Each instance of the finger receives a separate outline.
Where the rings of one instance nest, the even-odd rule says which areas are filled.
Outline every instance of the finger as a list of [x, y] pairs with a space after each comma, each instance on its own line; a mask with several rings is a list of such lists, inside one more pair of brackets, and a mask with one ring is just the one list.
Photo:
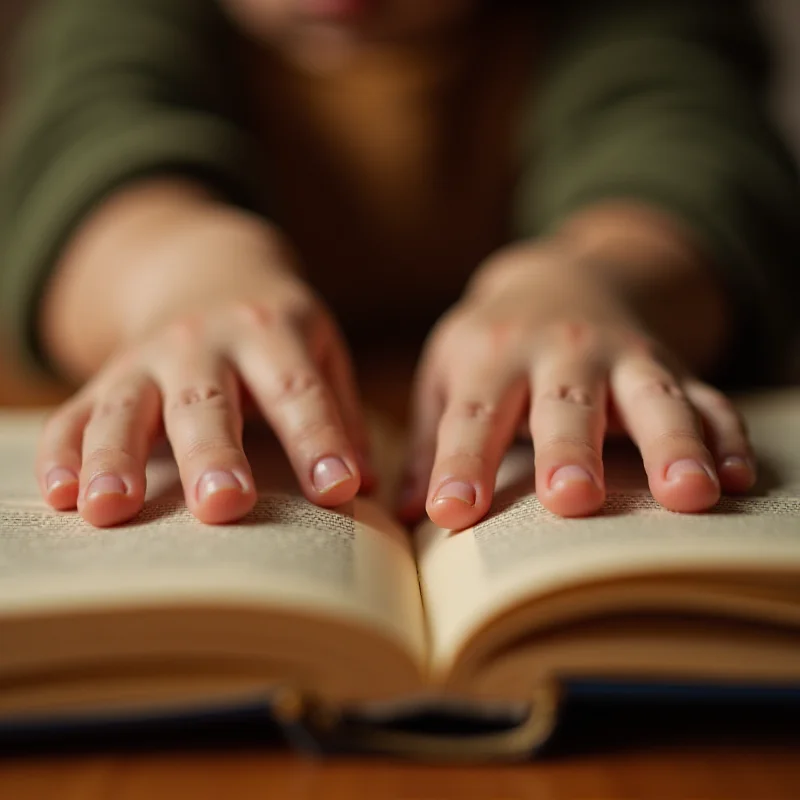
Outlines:
[[81, 454], [84, 429], [91, 413], [91, 404], [85, 395], [81, 395], [58, 409], [48, 420], [44, 427], [38, 446], [36, 469], [37, 478], [43, 497], [54, 509], [64, 511], [73, 510], [77, 507], [81, 466]]
[[693, 407], [671, 373], [654, 360], [639, 355], [626, 357], [611, 370], [611, 385], [617, 407], [626, 429], [640, 449], [654, 498], [671, 511], [698, 512], [712, 507], [719, 499], [720, 489], [713, 458], [704, 441], [701, 423]]
[[436, 453], [426, 508], [431, 519], [441, 527], [458, 530], [471, 526], [487, 513], [490, 507], [499, 465], [511, 441], [527, 400], [528, 393], [526, 380], [503, 369], [480, 367], [469, 363], [448, 394], [438, 430]]
[[535, 367], [533, 376], [534, 394], [530, 417], [530, 425], [535, 450], [537, 495], [544, 506], [555, 513], [566, 517], [583, 516], [596, 512], [603, 504], [605, 496], [602, 456], [602, 448], [606, 425], [606, 379], [598, 364], [565, 352], [539, 361]]
[[724, 491], [735, 493], [748, 491], [754, 485], [756, 478], [756, 468], [752, 448], [748, 438], [744, 421], [731, 402], [722, 393], [699, 381], [691, 381], [686, 386], [687, 395], [701, 416], [705, 426], [707, 441], [714, 457], [718, 474]]
[[361, 483], [355, 450], [348, 437], [333, 394], [297, 336], [278, 326], [260, 336], [247, 336], [234, 345], [234, 360], [255, 401], [280, 440], [297, 476], [301, 488], [310, 501], [331, 507], [350, 501], [357, 493]]
[[377, 485], [377, 476], [373, 464], [368, 430], [351, 360], [337, 331], [333, 330], [328, 338], [328, 343], [323, 353], [323, 375], [327, 380], [337, 404], [338, 411], [348, 439], [354, 449], [361, 477], [361, 489], [368, 492], [374, 490]]
[[112, 386], [97, 398], [84, 432], [78, 510], [87, 521], [101, 528], [122, 523], [134, 517], [143, 506], [145, 493], [145, 472], [147, 457], [160, 421], [159, 393], [154, 383], [147, 377], [130, 379]]
[[412, 392], [412, 408], [410, 432], [410, 442], [408, 446], [398, 502], [397, 512], [401, 521], [412, 523], [420, 519], [424, 515], [431, 475], [435, 458], [437, 433], [444, 406], [444, 398], [443, 387], [440, 381], [441, 375], [431, 357], [426, 357], [419, 366]]
[[230, 366], [217, 355], [194, 351], [182, 353], [180, 358], [165, 362], [158, 375], [162, 393], [165, 430], [176, 460], [188, 509], [201, 521], [210, 524], [232, 522], [242, 518], [252, 509], [256, 501], [256, 492], [251, 470], [242, 446], [243, 418], [236, 376]]

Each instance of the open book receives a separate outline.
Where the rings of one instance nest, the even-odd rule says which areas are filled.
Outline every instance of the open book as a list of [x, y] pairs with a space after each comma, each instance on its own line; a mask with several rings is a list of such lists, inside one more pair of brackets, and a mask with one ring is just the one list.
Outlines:
[[711, 513], [688, 516], [662, 511], [648, 495], [641, 463], [631, 446], [609, 447], [607, 467], [610, 492], [603, 514], [588, 519], [564, 520], [547, 513], [532, 494], [532, 458], [529, 445], [511, 453], [502, 469], [494, 511], [473, 529], [454, 534], [424, 523], [414, 532], [403, 531], [377, 499], [360, 499], [336, 512], [315, 508], [296, 494], [280, 457], [266, 438], [251, 449], [262, 497], [243, 524], [207, 528], [185, 512], [170, 455], [155, 456], [149, 468], [147, 509], [133, 524], [109, 530], [94, 530], [73, 514], [54, 513], [44, 507], [33, 477], [33, 457], [42, 417], [23, 413], [0, 414], [0, 725], [87, 717], [152, 714], [272, 697], [280, 713], [302, 715], [308, 707], [331, 726], [356, 711], [367, 722], [406, 708], [468, 703], [488, 709], [530, 709], [525, 747], [547, 733], [560, 682], [586, 678], [800, 687], [800, 392], [783, 392], [751, 398], [744, 406], [760, 460], [761, 484], [749, 497], [725, 498]]

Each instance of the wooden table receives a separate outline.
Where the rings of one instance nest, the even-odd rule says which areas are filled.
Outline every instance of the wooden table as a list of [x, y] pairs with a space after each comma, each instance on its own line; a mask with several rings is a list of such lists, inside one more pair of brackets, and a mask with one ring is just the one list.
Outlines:
[[163, 726], [133, 739], [103, 735], [88, 742], [59, 740], [45, 749], [18, 748], [14, 754], [0, 755], [0, 799], [5, 800], [133, 800], [187, 799], [332, 800], [565, 800], [796, 800], [800, 797], [800, 704], [707, 705], [582, 702], [567, 704], [551, 746], [535, 760], [525, 764], [458, 766], [414, 764], [387, 760], [343, 758], [312, 759], [287, 753], [273, 732], [265, 734], [264, 726], [250, 722], [183, 728], [182, 736]]
[[800, 797], [800, 746], [751, 744], [747, 746], [658, 747], [637, 752], [617, 752], [583, 755], [520, 766], [496, 767], [434, 767], [376, 762], [347, 761], [319, 763], [267, 752], [231, 752], [41, 758], [0, 761], [0, 796], [6, 800], [121, 800], [171, 798], [203, 798], [299, 800], [314, 798], [360, 800], [443, 800], [447, 798], [501, 800], [563, 800], [580, 798], [605, 800], [677, 798], [763, 800], [788, 800]]

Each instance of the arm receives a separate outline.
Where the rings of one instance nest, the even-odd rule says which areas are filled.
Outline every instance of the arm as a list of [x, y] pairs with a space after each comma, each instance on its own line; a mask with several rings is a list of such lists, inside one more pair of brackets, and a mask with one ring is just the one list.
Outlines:
[[[522, 137], [525, 168], [517, 195], [517, 237], [566, 235], [597, 269], [610, 271], [624, 293], [640, 305], [647, 322], [694, 367], [726, 377], [738, 366], [738, 378], [773, 376], [796, 328], [794, 310], [800, 291], [800, 187], [795, 166], [774, 133], [766, 109], [767, 58], [747, 2], [670, 0], [642, 3], [619, 0], [603, 4], [573, 0], [554, 13], [554, 41], [545, 64], [544, 83]], [[675, 298], [668, 308], [652, 301], [656, 297]], [[688, 331], [701, 315], [709, 321]]]
[[168, 177], [160, 179], [152, 178], [116, 192], [82, 223], [61, 255], [43, 294], [38, 322], [43, 349], [50, 361], [63, 373], [81, 382], [95, 374], [115, 351], [137, 340], [173, 317], [202, 311], [205, 307], [265, 293], [279, 273], [294, 272], [294, 262], [277, 231], [263, 219], [220, 201], [201, 183]]
[[716, 279], [706, 256], [697, 246], [690, 232], [673, 217], [656, 208], [627, 201], [610, 201], [593, 204], [575, 212], [549, 237], [514, 244], [495, 254], [481, 269], [473, 283], [473, 292], [491, 291], [512, 285], [516, 278], [538, 272], [543, 285], [563, 286], [565, 275], [571, 274], [575, 292], [591, 292], [597, 282], [610, 291], [631, 317], [631, 322], [639, 326], [676, 356], [686, 368], [701, 374], [713, 372], [730, 344], [734, 324], [732, 302], [720, 281]]
[[[0, 293], [4, 320], [15, 344], [32, 359], [82, 377], [96, 369], [106, 352], [71, 352], [90, 343], [68, 327], [89, 320], [91, 333], [112, 345], [117, 343], [116, 313], [128, 300], [125, 262], [139, 269], [149, 262], [148, 237], [142, 235], [151, 201], [188, 224], [192, 214], [200, 221], [211, 213], [207, 195], [214, 194], [242, 207], [258, 207], [260, 196], [251, 176], [257, 171], [252, 150], [238, 125], [225, 88], [227, 29], [213, 0], [62, 0], [45, 6], [23, 40], [11, 120], [2, 151], [2, 197], [0, 201]], [[94, 221], [86, 221], [120, 189], [153, 177], [172, 175], [178, 179], [173, 187], [118, 199]], [[113, 226], [121, 221], [118, 241], [101, 233], [106, 220]], [[134, 240], [142, 243], [135, 255], [124, 251]], [[92, 319], [106, 309], [108, 321]], [[121, 281], [112, 266], [120, 260]], [[57, 300], [41, 302], [53, 290]], [[58, 282], [49, 281], [57, 265]], [[84, 262], [84, 253], [97, 254]], [[64, 262], [81, 263], [80, 269]]]
[[795, 170], [772, 131], [763, 107], [763, 58], [745, 3], [685, 0], [568, 1], [553, 10], [552, 45], [526, 119], [516, 219], [516, 242], [490, 258], [478, 272], [465, 295], [432, 335], [416, 387], [416, 420], [403, 513], [416, 517], [424, 508], [441, 527], [468, 527], [490, 508], [498, 465], [521, 424], [529, 429], [535, 445], [537, 495], [549, 510], [569, 516], [595, 513], [604, 503], [603, 442], [607, 431], [621, 424], [640, 449], [654, 498], [671, 510], [695, 512], [711, 508], [723, 492], [747, 491], [755, 479], [754, 462], [745, 430], [729, 400], [691, 373], [743, 378], [775, 374], [794, 322], [800, 255], [800, 188]]
[[16, 342], [34, 358], [84, 383], [74, 397], [55, 412], [43, 433], [36, 465], [42, 493], [54, 508], [77, 509], [94, 525], [118, 524], [136, 515], [145, 501], [145, 466], [154, 440], [164, 430], [177, 460], [187, 506], [205, 523], [239, 520], [258, 498], [242, 439], [244, 398], [251, 398], [281, 440], [303, 491], [312, 502], [335, 507], [356, 495], [366, 459], [366, 437], [347, 352], [330, 315], [295, 273], [293, 261], [276, 231], [257, 213], [261, 206], [257, 163], [228, 98], [235, 83], [227, 73], [226, 28], [213, 0], [62, 0], [47, 6], [29, 41], [13, 129], [4, 154], [4, 188], [0, 219], [2, 297]]

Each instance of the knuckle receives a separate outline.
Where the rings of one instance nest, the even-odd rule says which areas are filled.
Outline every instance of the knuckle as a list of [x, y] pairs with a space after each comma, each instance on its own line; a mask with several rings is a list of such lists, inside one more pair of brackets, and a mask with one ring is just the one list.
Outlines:
[[509, 353], [514, 351], [524, 339], [526, 334], [526, 326], [517, 319], [502, 319], [481, 317], [477, 313], [455, 312], [442, 323], [436, 332], [439, 345], [452, 350], [468, 350], [476, 358], [483, 361], [490, 361], [507, 358]]
[[165, 330], [166, 339], [182, 347], [194, 344], [201, 338], [204, 330], [204, 323], [201, 315], [186, 315], [169, 323]]
[[524, 340], [526, 335], [526, 326], [516, 320], [490, 320], [483, 323], [476, 329], [476, 333], [480, 350], [486, 358], [494, 360], [503, 358], [518, 348]]
[[268, 303], [264, 302], [244, 301], [235, 304], [232, 310], [234, 317], [246, 326], [258, 329], [262, 331], [278, 327], [305, 330], [309, 328], [312, 322], [317, 316], [317, 308], [312, 299], [299, 292], [289, 291], [279, 298]]
[[682, 402], [687, 402], [685, 394], [681, 387], [675, 382], [667, 379], [655, 378], [643, 381], [635, 390], [635, 394], [645, 400], [670, 399]]
[[537, 438], [538, 450], [543, 450], [564, 449], [566, 448], [587, 451], [594, 457], [601, 458], [601, 453], [597, 446], [589, 439], [583, 436], [577, 435], [560, 434]]
[[490, 424], [496, 420], [498, 415], [498, 410], [496, 405], [486, 400], [472, 399], [467, 399], [455, 403], [451, 411], [453, 416], [471, 421], [487, 424]]
[[570, 348], [584, 348], [596, 339], [596, 333], [595, 326], [588, 322], [583, 320], [572, 320], [568, 319], [554, 323], [551, 328], [550, 334], [559, 344], [564, 345]]
[[97, 445], [88, 453], [85, 460], [86, 464], [86, 469], [94, 475], [107, 470], [111, 470], [121, 463], [136, 463], [138, 460], [137, 454], [127, 446], [121, 445], [116, 446], [108, 445]]
[[447, 455], [447, 457], [434, 467], [434, 473], [440, 474], [442, 473], [446, 474], [453, 473], [472, 475], [480, 475], [485, 471], [489, 463], [486, 455], [481, 452], [472, 451], [462, 448], [460, 448]]
[[92, 419], [106, 419], [111, 417], [128, 416], [138, 407], [140, 400], [140, 395], [132, 391], [129, 391], [100, 398], [95, 405], [92, 412]]
[[653, 444], [659, 445], [666, 444], [683, 446], [695, 449], [705, 447], [700, 437], [694, 432], [681, 429], [667, 429], [655, 435], [652, 440]]
[[278, 405], [296, 402], [300, 400], [324, 395], [324, 388], [320, 377], [312, 372], [304, 371], [282, 373], [276, 376], [272, 386], [269, 390], [268, 402]]
[[603, 349], [604, 336], [596, 324], [583, 320], [567, 319], [551, 323], [544, 332], [543, 341], [547, 346], [553, 348], [565, 358], [597, 358]]
[[[324, 418], [309, 418], [299, 423], [296, 428], [292, 431], [292, 438], [299, 448], [306, 444], [327, 443], [337, 441], [340, 437], [340, 432], [339, 428], [332, 420]], [[311, 449], [319, 449], [315, 447]]]
[[211, 384], [184, 388], [178, 391], [170, 400], [167, 408], [172, 411], [181, 411], [191, 409], [205, 408], [224, 409], [230, 406], [229, 400], [223, 389], [216, 385]]
[[241, 456], [241, 451], [229, 439], [222, 437], [204, 437], [192, 440], [182, 447], [179, 457], [187, 461], [205, 460], [208, 456], [212, 456], [216, 459], [238, 460]]
[[321, 320], [324, 316], [319, 305], [310, 297], [304, 294], [297, 292], [292, 292], [287, 295], [282, 305], [282, 317], [287, 322], [302, 329], [306, 329], [315, 321]]
[[242, 301], [235, 304], [231, 310], [233, 317], [244, 325], [251, 326], [258, 328], [267, 328], [273, 325], [275, 321], [275, 315], [272, 309], [265, 304], [253, 302], [246, 302]]
[[564, 403], [590, 409], [594, 407], [595, 401], [590, 391], [582, 387], [563, 384], [545, 392], [544, 398], [548, 400], [560, 403]]
[[619, 333], [620, 338], [620, 342], [623, 352], [632, 357], [642, 360], [660, 362], [662, 358], [662, 348], [651, 338], [641, 334], [639, 331], [625, 330]]

